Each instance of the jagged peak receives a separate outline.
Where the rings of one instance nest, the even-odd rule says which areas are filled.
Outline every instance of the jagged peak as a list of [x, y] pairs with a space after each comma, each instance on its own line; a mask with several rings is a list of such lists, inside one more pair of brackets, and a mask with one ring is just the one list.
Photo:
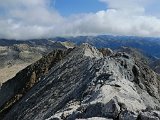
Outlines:
[[70, 42], [60, 42], [62, 45], [69, 49], [70, 48], [74, 48], [76, 45], [74, 43]]
[[82, 43], [84, 44], [80, 45], [80, 49], [84, 50], [83, 51], [84, 56], [87, 56], [93, 58], [99, 58], [103, 57], [102, 53], [97, 49], [93, 46], [87, 43]]

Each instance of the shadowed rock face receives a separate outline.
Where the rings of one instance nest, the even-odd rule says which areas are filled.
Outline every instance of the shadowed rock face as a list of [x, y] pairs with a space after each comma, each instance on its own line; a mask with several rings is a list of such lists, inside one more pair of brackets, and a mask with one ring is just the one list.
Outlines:
[[54, 50], [54, 51], [45, 56], [41, 59], [35, 63], [29, 66], [18, 73], [17, 74], [16, 76], [5, 83], [1, 86], [0, 93], [0, 99], [1, 97], [0, 104], [0, 114], [2, 117], [4, 113], [5, 114], [6, 110], [7, 111], [20, 99], [35, 85], [43, 76], [47, 74], [50, 69], [58, 62], [64, 58], [69, 52], [71, 50]]
[[[158, 110], [160, 105], [160, 82], [158, 79], [158, 75], [155, 73], [147, 66], [130, 55], [125, 53], [117, 52], [119, 53], [114, 53], [110, 50], [102, 50], [102, 53], [95, 48], [87, 44], [84, 44], [79, 47], [77, 47], [66, 53], [64, 52], [62, 57], [58, 54], [59, 58], [56, 64], [43, 68], [50, 68], [43, 70], [49, 72], [46, 74], [37, 74], [36, 70], [32, 70], [29, 79], [28, 78], [29, 83], [27, 85], [30, 90], [26, 89], [25, 94], [15, 105], [4, 115], [4, 120], [11, 120], [9, 119], [18, 120], [69, 120], [81, 119], [94, 120], [98, 119], [107, 120], [111, 119], [128, 120], [134, 120], [138, 119], [143, 120], [147, 118], [153, 117], [157, 119], [160, 119]], [[37, 70], [41, 69], [42, 72], [43, 67], [40, 67], [44, 60], [42, 59], [37, 67]], [[2, 93], [3, 87], [0, 91], [1, 98], [5, 98]], [[18, 84], [22, 79], [16, 80], [18, 81], [12, 80]], [[9, 89], [7, 86], [10, 83], [6, 83], [6, 88], [4, 89]], [[58, 58], [55, 54], [54, 61]], [[37, 78], [40, 78], [38, 84], [37, 82]], [[43, 75], [45, 77], [39, 77]]]

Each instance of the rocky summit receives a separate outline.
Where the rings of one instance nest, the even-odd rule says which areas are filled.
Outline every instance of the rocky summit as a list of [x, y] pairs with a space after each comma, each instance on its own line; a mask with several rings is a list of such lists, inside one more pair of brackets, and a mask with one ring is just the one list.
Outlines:
[[[114, 52], [110, 49], [103, 49], [99, 50], [88, 44], [83, 44], [80, 46], [59, 53], [63, 53], [59, 59], [50, 59], [50, 61], [57, 61], [55, 62], [49, 62], [51, 65], [45, 74], [38, 74], [38, 76], [42, 75], [44, 77], [38, 77], [38, 81], [36, 78], [38, 66], [45, 69], [46, 63], [42, 60], [37, 62], [37, 67], [32, 67], [32, 75], [27, 79], [22, 78], [29, 71], [31, 71], [30, 67], [24, 71], [17, 74], [22, 77], [15, 77], [2, 85], [0, 91], [0, 113], [1, 119], [8, 120], [160, 120], [160, 77], [143, 62], [128, 53], [122, 52]], [[26, 87], [32, 80], [36, 81], [27, 88]], [[20, 99], [13, 99], [19, 97], [15, 95], [21, 95]], [[51, 55], [55, 57], [56, 52]], [[11, 98], [13, 102], [8, 102]], [[5, 109], [9, 105], [10, 105], [9, 109]], [[25, 87], [17, 87], [20, 85]]]

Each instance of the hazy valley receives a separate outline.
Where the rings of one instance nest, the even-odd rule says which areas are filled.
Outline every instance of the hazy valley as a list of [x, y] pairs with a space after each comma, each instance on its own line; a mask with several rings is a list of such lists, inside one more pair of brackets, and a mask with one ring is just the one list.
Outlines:
[[50, 52], [55, 49], [67, 49], [68, 47], [73, 47], [72, 43], [70, 46], [69, 45], [65, 45], [65, 42], [55, 42], [47, 40], [30, 40], [26, 41], [8, 40], [0, 40], [0, 78], [1, 78], [0, 81], [2, 83], [15, 76], [17, 72], [18, 72], [26, 67], [31, 64], [35, 62]]

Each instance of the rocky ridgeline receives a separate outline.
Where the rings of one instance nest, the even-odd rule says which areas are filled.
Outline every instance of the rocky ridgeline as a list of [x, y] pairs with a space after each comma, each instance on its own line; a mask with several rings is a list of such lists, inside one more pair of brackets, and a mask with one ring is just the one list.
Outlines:
[[[22, 76], [17, 79], [14, 78], [3, 85], [0, 91], [0, 98], [1, 114], [4, 120], [76, 120], [145, 120], [160, 120], [160, 83], [159, 76], [154, 72], [144, 63], [138, 59], [124, 52], [116, 52], [116, 53], [109, 49], [103, 49], [99, 50], [87, 44], [83, 44], [79, 47], [76, 47], [65, 52], [60, 51], [64, 54], [54, 54], [54, 59], [48, 61], [53, 61], [50, 67], [43, 67], [44, 61], [49, 58], [49, 56], [34, 64], [34, 66], [38, 63], [35, 70], [28, 70], [28, 68], [17, 75]], [[16, 95], [22, 95], [21, 99], [13, 99], [17, 102], [9, 102]], [[4, 115], [3, 109], [5, 109], [4, 105], [9, 105], [12, 103], [10, 108], [6, 110]], [[21, 77], [27, 75], [28, 71], [31, 71], [29, 79], [25, 80], [26, 77]], [[41, 74], [37, 74], [36, 70], [38, 70], [43, 71], [48, 71]], [[28, 67], [32, 69], [32, 66]]]

